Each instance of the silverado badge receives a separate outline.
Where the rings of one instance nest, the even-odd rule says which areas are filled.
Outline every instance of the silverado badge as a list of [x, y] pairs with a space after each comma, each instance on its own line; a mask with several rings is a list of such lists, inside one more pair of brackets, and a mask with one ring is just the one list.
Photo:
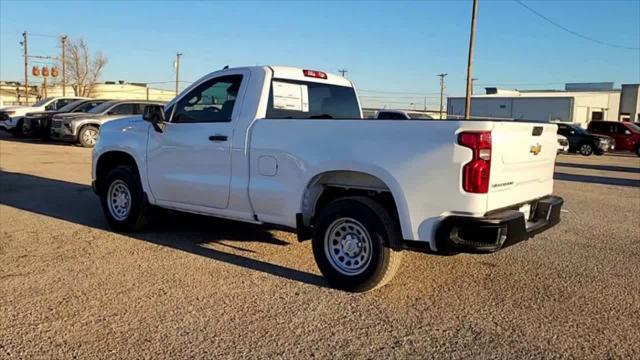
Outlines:
[[537, 144], [530, 147], [530, 153], [535, 154], [533, 155], [538, 155], [541, 151], [542, 146], [539, 144]]

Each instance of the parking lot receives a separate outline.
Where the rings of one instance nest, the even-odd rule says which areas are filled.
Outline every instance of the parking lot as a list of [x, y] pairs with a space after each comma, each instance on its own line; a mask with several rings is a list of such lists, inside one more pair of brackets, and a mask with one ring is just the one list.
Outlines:
[[18, 141], [1, 134], [0, 145], [0, 358], [189, 358], [193, 357], [318, 358], [350, 357], [365, 358], [454, 358], [504, 357], [640, 358], [640, 159], [630, 154], [595, 156], [560, 155], [557, 161], [555, 193], [566, 200], [561, 224], [534, 239], [491, 255], [440, 256], [407, 252], [400, 270], [390, 285], [366, 294], [351, 294], [327, 288], [316, 267], [309, 242], [298, 243], [294, 234], [238, 223], [169, 212], [150, 230], [129, 236], [109, 231], [97, 198], [90, 189], [90, 149], [36, 141]]

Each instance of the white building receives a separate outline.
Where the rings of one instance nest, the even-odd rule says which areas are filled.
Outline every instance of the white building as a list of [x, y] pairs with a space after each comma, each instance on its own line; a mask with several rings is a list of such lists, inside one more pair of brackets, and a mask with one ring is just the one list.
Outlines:
[[[472, 96], [471, 109], [472, 118], [487, 118], [520, 119], [543, 121], [561, 121], [574, 123], [586, 127], [591, 120], [639, 121], [640, 115], [640, 84], [622, 85], [622, 89], [615, 89], [612, 83], [576, 83], [565, 85], [565, 90], [506, 90], [495, 88], [486, 88], [486, 94]], [[464, 115], [465, 97], [449, 97], [447, 105], [447, 113], [449, 117], [459, 117]]]

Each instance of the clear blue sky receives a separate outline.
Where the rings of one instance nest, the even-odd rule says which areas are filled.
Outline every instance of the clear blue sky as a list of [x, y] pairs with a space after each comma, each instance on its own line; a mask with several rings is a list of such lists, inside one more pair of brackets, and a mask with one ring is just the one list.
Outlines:
[[[23, 64], [19, 42], [24, 29], [35, 35], [30, 38], [30, 53], [43, 55], [58, 54], [56, 38], [34, 36], [66, 34], [73, 38], [84, 37], [92, 50], [103, 52], [110, 60], [101, 79], [147, 82], [169, 81], [173, 79], [173, 62], [176, 50], [183, 52], [181, 78], [193, 81], [204, 74], [227, 65], [234, 66], [264, 64], [292, 65], [335, 72], [343, 67], [349, 70], [348, 75], [360, 89], [416, 93], [434, 96], [439, 90], [437, 73], [447, 72], [447, 94], [463, 95], [471, 8], [471, 1], [367, 2], [175, 2], [163, 1], [37, 2], [1, 0], [0, 5], [0, 80], [22, 80]], [[508, 88], [562, 88], [564, 82], [595, 81], [640, 82], [640, 51], [608, 47], [578, 38], [551, 25], [513, 1], [480, 0], [479, 4], [474, 72], [478, 84], [504, 84]], [[522, 1], [563, 26], [595, 39], [631, 47], [640, 47], [640, 0], [608, 1]], [[409, 94], [397, 94], [398, 101], [408, 101]]]

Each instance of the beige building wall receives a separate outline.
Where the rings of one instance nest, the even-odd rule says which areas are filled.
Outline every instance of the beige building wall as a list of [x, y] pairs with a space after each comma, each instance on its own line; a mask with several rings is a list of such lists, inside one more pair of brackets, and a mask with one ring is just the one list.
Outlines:
[[[122, 100], [132, 99], [139, 100], [152, 100], [168, 102], [175, 97], [175, 92], [171, 90], [152, 88], [143, 85], [135, 84], [106, 84], [97, 84], [92, 94], [91, 98]], [[12, 84], [0, 84], [0, 106], [18, 105], [20, 103], [24, 104], [25, 99], [23, 87], [18, 87]], [[50, 97], [63, 96], [62, 86], [53, 86], [46, 89], [46, 96]], [[44, 97], [43, 88], [38, 88], [38, 97], [31, 93], [29, 99], [29, 104], [33, 104], [39, 98]], [[74, 96], [74, 92], [72, 86], [67, 86], [66, 91], [66, 96]]]

